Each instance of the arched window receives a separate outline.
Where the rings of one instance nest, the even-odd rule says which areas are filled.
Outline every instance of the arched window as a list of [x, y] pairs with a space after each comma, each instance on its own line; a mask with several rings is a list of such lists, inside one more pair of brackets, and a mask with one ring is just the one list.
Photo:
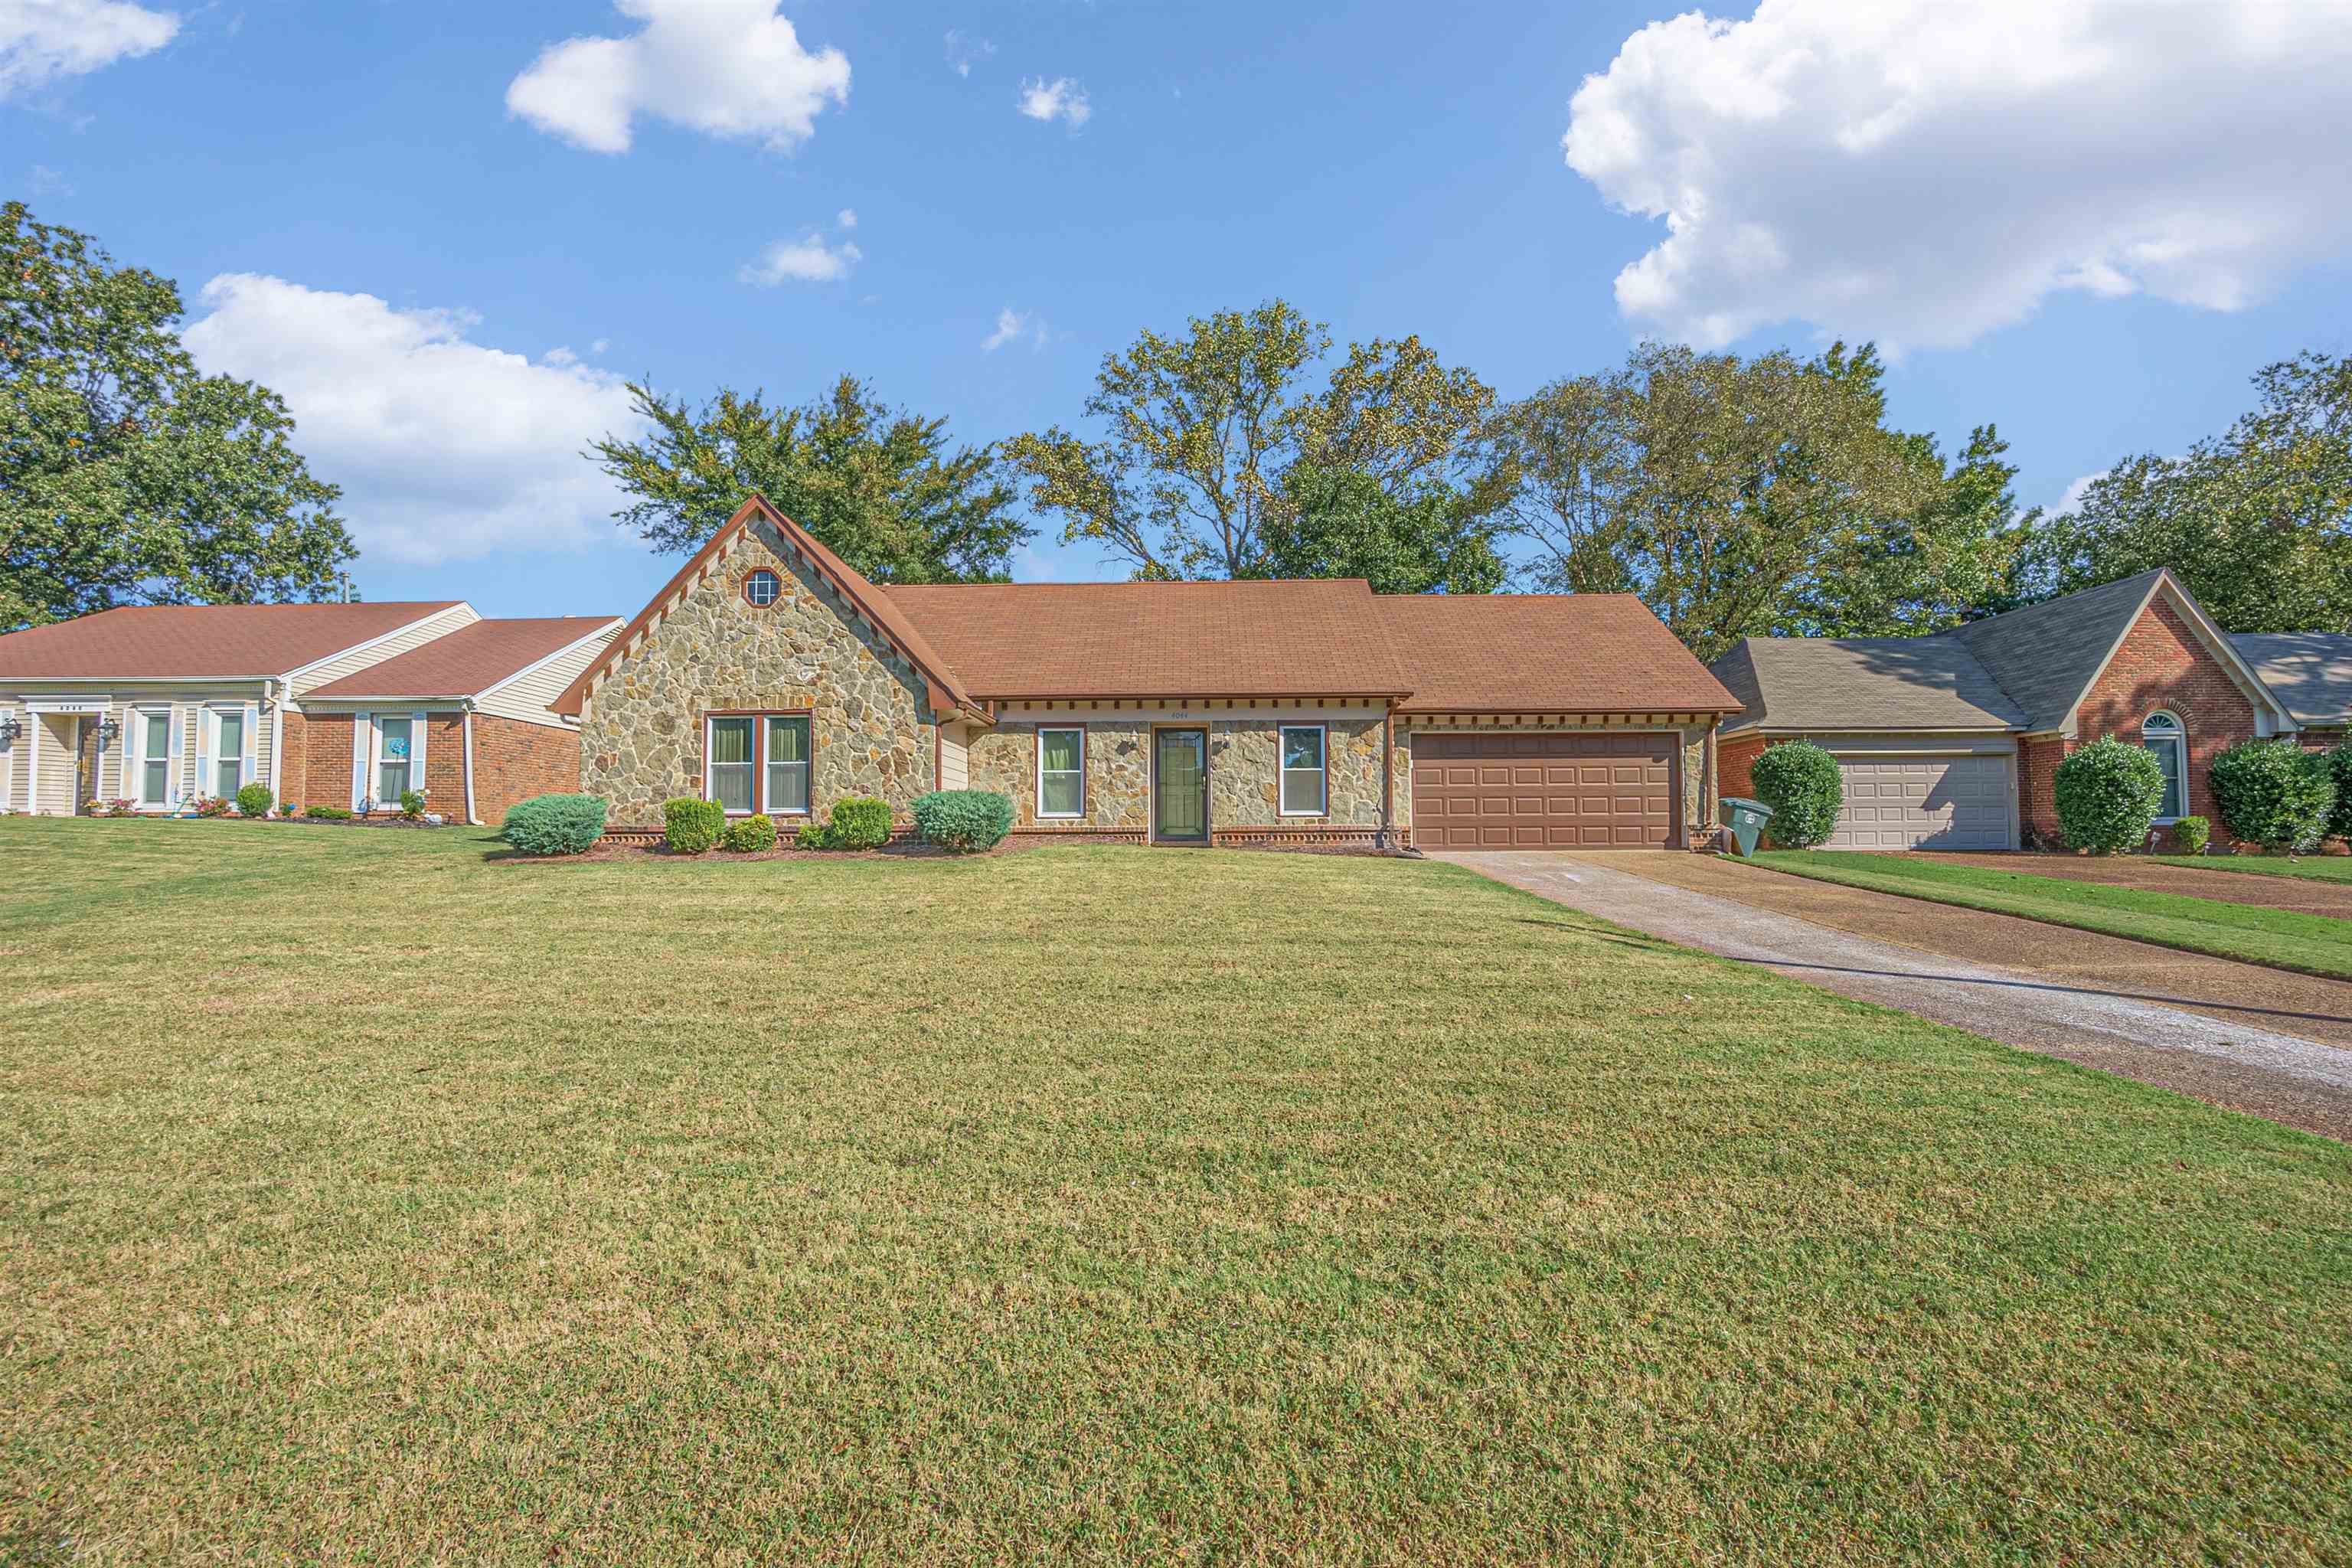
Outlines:
[[2158, 818], [2170, 821], [2187, 816], [2187, 754], [2184, 732], [2179, 717], [2166, 710], [2150, 714], [2143, 723], [2142, 744], [2154, 754], [2164, 773], [2165, 790]]

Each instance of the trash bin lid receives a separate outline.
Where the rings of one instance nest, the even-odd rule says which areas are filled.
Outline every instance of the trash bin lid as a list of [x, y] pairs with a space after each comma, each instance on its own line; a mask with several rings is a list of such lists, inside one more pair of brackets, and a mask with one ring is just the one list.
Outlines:
[[1726, 808], [1756, 813], [1768, 819], [1774, 815], [1772, 808], [1759, 801], [1746, 797], [1722, 797], [1722, 804]]

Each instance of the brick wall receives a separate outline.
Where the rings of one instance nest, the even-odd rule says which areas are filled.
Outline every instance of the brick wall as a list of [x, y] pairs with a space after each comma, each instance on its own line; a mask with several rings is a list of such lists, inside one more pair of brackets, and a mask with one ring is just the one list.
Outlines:
[[321, 805], [347, 807], [352, 798], [352, 763], [353, 716], [347, 714], [311, 714], [302, 717], [300, 763], [296, 763], [294, 717], [289, 714], [289, 773], [299, 764], [305, 782], [299, 792], [289, 785], [285, 797], [302, 805]]
[[[310, 803], [308, 782], [307, 716], [289, 710], [282, 712], [282, 748], [278, 759], [278, 794], [281, 803], [289, 801], [306, 805]], [[348, 731], [346, 728], [346, 746], [348, 750]]]
[[579, 732], [478, 713], [474, 717], [476, 813], [485, 824], [497, 826], [514, 804], [541, 794], [582, 792], [582, 749]]
[[1754, 798], [1751, 765], [1767, 746], [1767, 739], [1760, 735], [1745, 735], [1721, 741], [1718, 747], [1717, 770], [1720, 795]]
[[[476, 816], [494, 826], [518, 801], [545, 793], [576, 793], [582, 788], [579, 732], [478, 713], [474, 716]], [[352, 799], [352, 715], [314, 713], [302, 723], [303, 748], [299, 765], [293, 761], [296, 734], [293, 715], [289, 715], [289, 768], [302, 768], [306, 793], [297, 794], [289, 784], [286, 796], [303, 804], [348, 805]], [[462, 821], [466, 812], [464, 720], [459, 713], [433, 713], [425, 727], [426, 809]]]
[[2160, 595], [2135, 624], [2078, 710], [2078, 735], [2072, 742], [2054, 740], [2026, 742], [2021, 752], [2021, 809], [2025, 824], [2046, 838], [2055, 839], [2054, 769], [2066, 754], [2107, 734], [2137, 745], [2146, 716], [2160, 708], [2177, 714], [2183, 723], [2189, 755], [2187, 788], [2189, 813], [2209, 818], [2218, 839], [2225, 835], [2210, 796], [2208, 773], [2219, 752], [2255, 736], [2256, 708], [2178, 611]]

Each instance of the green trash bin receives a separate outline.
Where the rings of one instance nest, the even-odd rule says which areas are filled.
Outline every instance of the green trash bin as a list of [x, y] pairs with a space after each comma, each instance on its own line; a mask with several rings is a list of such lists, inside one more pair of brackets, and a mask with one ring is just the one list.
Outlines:
[[1760, 801], [1741, 797], [1724, 797], [1720, 803], [1727, 827], [1741, 858], [1753, 858], [1759, 840], [1774, 814], [1773, 809]]

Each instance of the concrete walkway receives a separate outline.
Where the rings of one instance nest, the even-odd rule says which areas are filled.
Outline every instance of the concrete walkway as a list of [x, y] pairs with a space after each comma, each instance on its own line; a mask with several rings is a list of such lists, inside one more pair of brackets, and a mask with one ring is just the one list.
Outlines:
[[[1957, 959], [1823, 925], [1635, 873], [1652, 858], [1662, 874], [1677, 869], [1657, 857], [1522, 851], [1445, 851], [1431, 857], [1465, 866], [1568, 907], [1667, 941], [1764, 966], [1851, 997], [1906, 1011], [2024, 1048], [2070, 1059], [2339, 1139], [2352, 1139], [2352, 1051], [2266, 1027], [2102, 990], [2036, 969]], [[1748, 868], [1725, 868], [1737, 876], [1770, 876]], [[1917, 903], [1882, 894], [1894, 905]]]

